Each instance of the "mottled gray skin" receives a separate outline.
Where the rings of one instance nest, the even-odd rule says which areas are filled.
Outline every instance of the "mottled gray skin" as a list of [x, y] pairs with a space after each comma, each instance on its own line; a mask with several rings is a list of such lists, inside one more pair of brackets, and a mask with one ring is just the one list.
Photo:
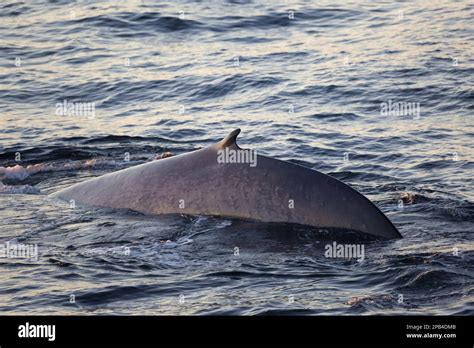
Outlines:
[[[236, 129], [221, 141], [206, 148], [180, 155], [147, 163], [108, 174], [79, 183], [55, 193], [52, 195], [68, 201], [73, 199], [76, 203], [104, 207], [129, 209], [148, 214], [169, 214], [210, 215], [240, 218], [268, 222], [294, 223], [319, 227], [348, 229], [386, 238], [401, 238], [400, 234], [384, 214], [364, 196], [342, 182], [314, 170], [290, 163], [258, 155], [256, 167], [252, 167], [247, 164], [217, 163], [217, 151], [224, 148], [240, 149], [236, 143], [236, 139], [241, 130]], [[294, 207], [290, 208], [290, 200], [294, 201]]]

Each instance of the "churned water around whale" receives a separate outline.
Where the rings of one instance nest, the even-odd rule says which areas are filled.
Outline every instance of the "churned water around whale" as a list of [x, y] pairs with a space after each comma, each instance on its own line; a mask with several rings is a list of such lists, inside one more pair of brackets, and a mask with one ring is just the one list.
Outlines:
[[[154, 3], [145, 1], [111, 3], [79, 2], [75, 4], [47, 1], [35, 4], [8, 1], [0, 5], [1, 124], [0, 131], [0, 242], [38, 244], [38, 261], [0, 258], [0, 310], [9, 314], [473, 314], [474, 195], [473, 178], [473, 90], [472, 27], [468, 24], [474, 13], [474, 6], [468, 2], [401, 4], [283, 2]], [[242, 128], [241, 147], [257, 149], [261, 154], [297, 163], [324, 172], [358, 189], [382, 209], [404, 236], [402, 240], [383, 241], [292, 226], [264, 224], [214, 217], [146, 216], [132, 212], [77, 207], [49, 198], [48, 194], [83, 180], [148, 161], [210, 145], [235, 128]], [[364, 260], [325, 257], [325, 248], [334, 242], [364, 244]], [[95, 103], [94, 113], [79, 115], [57, 113], [57, 105], [65, 102]]]

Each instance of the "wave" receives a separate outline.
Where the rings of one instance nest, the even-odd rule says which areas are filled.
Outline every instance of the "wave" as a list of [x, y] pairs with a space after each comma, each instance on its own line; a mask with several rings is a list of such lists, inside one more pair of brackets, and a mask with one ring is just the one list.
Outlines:
[[39, 194], [40, 190], [30, 185], [4, 185], [0, 180], [0, 194]]
[[[41, 163], [25, 166], [17, 165], [9, 167], [0, 167], [0, 194], [41, 194], [40, 190], [32, 185], [28, 184], [15, 184], [24, 181], [37, 174], [62, 172], [64, 171], [75, 172], [81, 170], [97, 170], [110, 169], [114, 170], [141, 163], [144, 161], [122, 161], [98, 159], [90, 159], [92, 160], [65, 162], [63, 163]], [[171, 156], [171, 153], [164, 153], [154, 158], [159, 159]]]
[[350, 121], [355, 120], [360, 117], [360, 116], [354, 113], [346, 113], [342, 112], [344, 113], [318, 113], [307, 116], [305, 117], [312, 120], [322, 120], [332, 122], [346, 121]]
[[204, 20], [191, 19], [189, 15], [180, 16], [179, 14], [172, 16], [156, 11], [144, 12], [122, 12], [92, 15], [87, 17], [52, 23], [51, 25], [68, 28], [64, 34], [72, 34], [92, 27], [104, 30], [103, 34], [118, 37], [144, 37], [153, 36], [158, 32], [164, 33], [209, 31], [218, 33], [234, 31], [240, 29], [252, 30], [256, 29], [263, 30], [303, 25], [310, 23], [314, 26], [322, 27], [347, 25], [347, 21], [360, 18], [363, 13], [361, 11], [331, 8], [294, 10], [296, 20], [290, 20], [289, 15], [290, 10], [265, 14], [242, 16], [236, 15], [217, 17], [209, 17]]
[[23, 181], [29, 177], [36, 174], [41, 173], [68, 171], [74, 171], [88, 169], [110, 167], [114, 168], [123, 166], [124, 164], [117, 161], [112, 161], [91, 159], [91, 160], [62, 163], [41, 163], [25, 166], [17, 165], [9, 167], [0, 167], [0, 179], [10, 179], [16, 181]]
[[[170, 16], [162, 14], [159, 12], [145, 12], [141, 13], [125, 12], [121, 12], [113, 15], [109, 14], [91, 16], [61, 23], [71, 26], [74, 33], [77, 28], [81, 28], [93, 26], [94, 27], [107, 29], [107, 31], [116, 29], [115, 35], [119, 37], [135, 36], [140, 35], [141, 37], [149, 35], [156, 32], [171, 32], [202, 28], [204, 25], [198, 21], [177, 16]], [[130, 34], [126, 35], [128, 31]]]

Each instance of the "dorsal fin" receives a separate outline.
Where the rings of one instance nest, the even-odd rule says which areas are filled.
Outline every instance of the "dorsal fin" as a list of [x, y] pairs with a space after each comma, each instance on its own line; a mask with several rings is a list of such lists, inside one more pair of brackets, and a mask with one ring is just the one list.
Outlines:
[[231, 132], [224, 138], [219, 142], [217, 143], [218, 147], [223, 149], [224, 148], [228, 147], [238, 149], [240, 149], [236, 142], [236, 139], [239, 134], [242, 131], [238, 128]]

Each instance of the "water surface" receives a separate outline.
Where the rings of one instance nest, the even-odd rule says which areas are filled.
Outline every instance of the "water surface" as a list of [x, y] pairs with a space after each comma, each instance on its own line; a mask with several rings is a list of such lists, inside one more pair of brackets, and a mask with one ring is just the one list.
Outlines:
[[[0, 259], [0, 311], [5, 314], [472, 314], [474, 283], [473, 87], [474, 6], [470, 1], [398, 3], [362, 1], [258, 1], [163, 2], [145, 1], [3, 1], [0, 7], [0, 242], [38, 244], [39, 260]], [[78, 207], [74, 208], [47, 195], [79, 181], [152, 160], [164, 153], [180, 154], [212, 144], [237, 127], [242, 129], [239, 145], [258, 149], [259, 153], [310, 167], [346, 182], [370, 198], [394, 223], [405, 238], [392, 241], [354, 241], [365, 245], [365, 261], [325, 258], [324, 247], [335, 238], [322, 232], [212, 217], [153, 217], [127, 212]], [[95, 103], [93, 115], [58, 115], [57, 102]], [[382, 114], [381, 104], [392, 102], [419, 104], [419, 113]], [[339, 242], [355, 242], [344, 237]]]

